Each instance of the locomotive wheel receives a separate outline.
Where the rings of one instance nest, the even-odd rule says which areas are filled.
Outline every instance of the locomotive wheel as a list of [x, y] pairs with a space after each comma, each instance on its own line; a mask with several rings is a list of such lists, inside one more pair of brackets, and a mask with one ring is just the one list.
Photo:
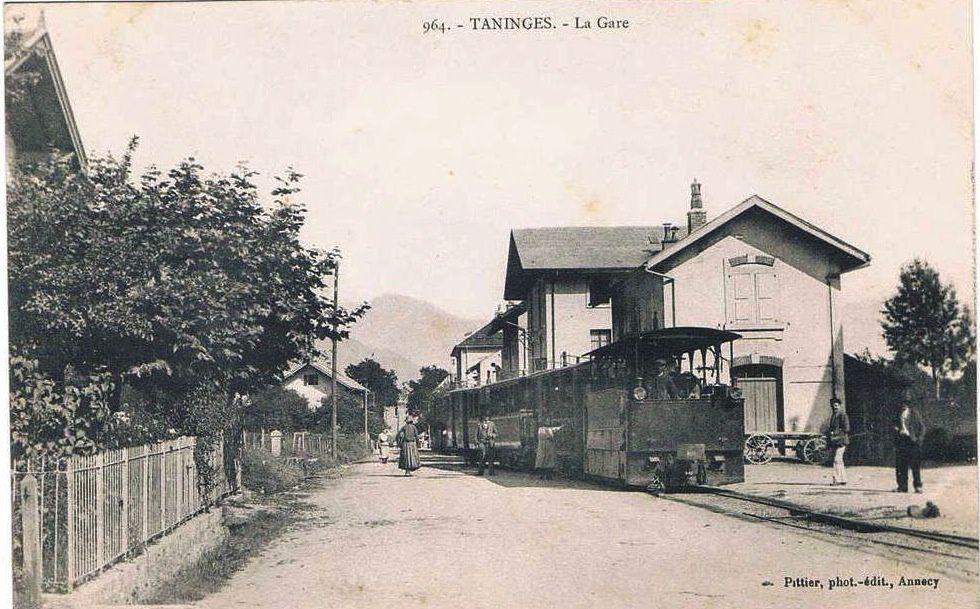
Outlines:
[[754, 464], [764, 464], [769, 462], [772, 458], [771, 452], [775, 449], [775, 443], [767, 434], [753, 434], [745, 441], [744, 448], [744, 455], [745, 459]]
[[824, 438], [820, 437], [815, 437], [807, 440], [803, 446], [803, 460], [808, 463], [813, 464], [823, 464], [828, 460], [829, 456], [828, 446]]

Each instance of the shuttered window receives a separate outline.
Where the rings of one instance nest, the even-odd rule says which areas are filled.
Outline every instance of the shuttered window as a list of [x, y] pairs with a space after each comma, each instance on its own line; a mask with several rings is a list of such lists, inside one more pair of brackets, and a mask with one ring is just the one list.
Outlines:
[[756, 324], [771, 324], [779, 322], [779, 288], [778, 277], [772, 265], [745, 263], [740, 260], [735, 264], [729, 264], [728, 273], [728, 323], [737, 325]]

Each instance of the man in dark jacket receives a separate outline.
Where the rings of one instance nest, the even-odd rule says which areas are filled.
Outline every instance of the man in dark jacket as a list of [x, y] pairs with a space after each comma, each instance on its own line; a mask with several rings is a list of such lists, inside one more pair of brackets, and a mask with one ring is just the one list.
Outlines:
[[488, 475], [494, 475], [494, 461], [495, 457], [494, 453], [495, 443], [497, 436], [497, 430], [495, 424], [488, 415], [484, 415], [481, 422], [477, 425], [477, 442], [481, 450], [479, 468], [479, 475], [483, 475], [485, 469], [488, 465], [489, 469]]
[[846, 476], [844, 464], [844, 454], [849, 441], [850, 426], [848, 416], [841, 408], [841, 402], [836, 396], [831, 399], [832, 414], [827, 432], [827, 447], [832, 451], [834, 464], [833, 485], [846, 485]]
[[925, 424], [917, 411], [912, 408], [906, 395], [901, 403], [895, 426], [896, 438], [895, 450], [897, 487], [896, 492], [908, 492], [908, 470], [911, 468], [915, 493], [922, 493], [922, 485], [920, 469], [921, 448], [925, 433]]

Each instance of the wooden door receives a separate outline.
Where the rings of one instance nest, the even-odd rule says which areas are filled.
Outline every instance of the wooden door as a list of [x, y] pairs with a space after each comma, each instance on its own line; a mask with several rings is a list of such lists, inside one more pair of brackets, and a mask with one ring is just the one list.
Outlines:
[[736, 386], [742, 389], [745, 400], [744, 410], [745, 432], [750, 433], [758, 431], [767, 432], [778, 431], [777, 404], [777, 378], [736, 378]]

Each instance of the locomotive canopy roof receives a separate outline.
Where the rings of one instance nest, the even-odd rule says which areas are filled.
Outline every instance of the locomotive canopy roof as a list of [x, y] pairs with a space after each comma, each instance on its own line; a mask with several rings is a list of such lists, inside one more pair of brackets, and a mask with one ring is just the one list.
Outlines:
[[619, 354], [630, 351], [637, 347], [642, 348], [644, 352], [653, 351], [667, 355], [676, 355], [713, 347], [738, 339], [742, 336], [733, 332], [706, 327], [673, 327], [630, 334], [613, 343], [594, 350], [586, 354], [593, 358]]

